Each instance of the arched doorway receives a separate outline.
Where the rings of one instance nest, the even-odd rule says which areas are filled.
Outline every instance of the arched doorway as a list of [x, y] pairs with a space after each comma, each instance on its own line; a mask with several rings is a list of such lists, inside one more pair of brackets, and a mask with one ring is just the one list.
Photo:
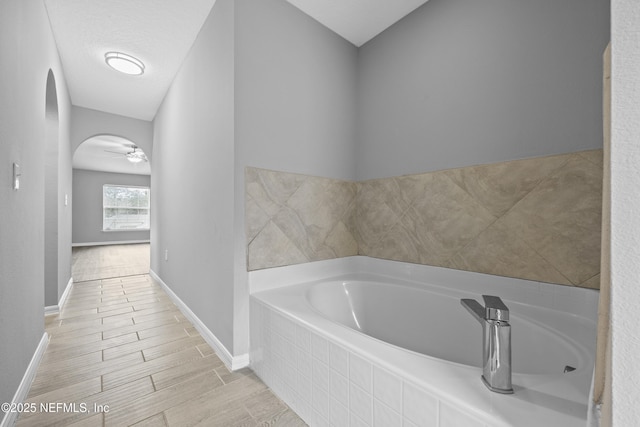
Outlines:
[[91, 137], [82, 142], [75, 151], [73, 157], [73, 238], [73, 272], [74, 282], [104, 279], [117, 272], [121, 275], [126, 271], [125, 275], [145, 274], [149, 271], [150, 213], [150, 165], [145, 153], [134, 141], [117, 135], [100, 134]]

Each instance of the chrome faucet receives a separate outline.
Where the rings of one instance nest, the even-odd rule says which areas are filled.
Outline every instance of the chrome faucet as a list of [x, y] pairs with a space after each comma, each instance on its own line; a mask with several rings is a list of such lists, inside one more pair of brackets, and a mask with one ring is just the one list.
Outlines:
[[500, 298], [496, 296], [483, 295], [485, 308], [474, 299], [461, 299], [461, 304], [479, 321], [483, 328], [483, 374], [481, 378], [483, 382], [491, 391], [506, 394], [513, 394], [512, 381], [511, 354], [511, 327], [509, 323], [509, 310]]

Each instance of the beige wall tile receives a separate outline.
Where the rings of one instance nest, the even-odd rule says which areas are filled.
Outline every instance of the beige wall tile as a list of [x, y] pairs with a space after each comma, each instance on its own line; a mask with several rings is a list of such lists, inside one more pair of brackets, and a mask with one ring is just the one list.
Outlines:
[[367, 254], [387, 249], [382, 246], [381, 240], [398, 222], [410, 205], [408, 201], [404, 199], [402, 190], [394, 178], [371, 180], [359, 183], [356, 201], [356, 214], [355, 218], [360, 254]]
[[408, 230], [398, 223], [397, 223], [372, 246], [363, 248], [364, 253], [361, 254], [377, 258], [416, 263], [420, 263], [420, 257], [421, 251], [417, 240]]
[[602, 149], [583, 152], [366, 181], [356, 183], [252, 168], [247, 168], [246, 222], [249, 270], [348, 256], [357, 254], [386, 259], [446, 267], [561, 284], [598, 288], [596, 276], [599, 272], [602, 183]]
[[308, 262], [308, 260], [300, 250], [293, 245], [289, 238], [271, 221], [252, 242], [248, 245], [248, 261], [250, 270]]
[[601, 168], [603, 167], [604, 153], [603, 149], [593, 150], [585, 151], [577, 153], [578, 154], [595, 165]]
[[251, 168], [246, 168], [245, 173], [246, 173], [245, 182], [247, 194], [251, 196], [268, 215], [274, 215], [280, 208], [294, 193], [302, 183], [305, 177], [303, 175], [291, 174], [261, 169]]
[[251, 242], [266, 225], [267, 225], [271, 218], [258, 204], [253, 198], [247, 194], [245, 205], [246, 218], [245, 223], [245, 230], [248, 242]]
[[585, 281], [578, 285], [578, 286], [586, 288], [595, 289], [600, 289], [600, 284], [601, 276], [602, 275], [598, 274], [593, 277]]
[[[307, 227], [304, 223], [298, 212], [287, 206], [282, 209], [273, 217], [272, 221], [278, 228], [292, 245], [303, 254], [306, 261], [311, 261], [314, 254], [314, 248], [311, 244], [316, 243], [313, 239], [322, 233], [316, 227]], [[316, 234], [312, 234], [315, 230]]]
[[539, 255], [526, 243], [514, 235], [501, 221], [497, 221], [451, 259], [448, 266], [457, 269], [545, 282], [570, 285], [570, 281], [561, 274], [549, 263]]
[[[366, 194], [361, 196], [359, 192], [357, 204], [356, 227], [358, 235], [360, 239], [359, 243], [364, 251], [359, 253], [366, 254], [368, 249], [375, 247], [382, 237], [385, 234], [395, 225], [399, 222], [400, 214], [395, 212], [392, 207], [385, 203], [377, 203], [376, 200], [368, 198]], [[365, 184], [362, 188], [366, 189]]]
[[356, 238], [346, 225], [341, 220], [334, 227], [326, 238], [325, 243], [333, 252], [338, 257], [346, 257], [356, 255], [358, 254], [358, 244]]
[[418, 240], [423, 251], [421, 257], [428, 263], [438, 265], [452, 256], [466, 245], [497, 219], [468, 194], [455, 184], [443, 172], [419, 175], [426, 184], [420, 197], [414, 200], [411, 208], [403, 218], [402, 223]]
[[579, 155], [571, 157], [567, 164], [544, 180], [510, 211], [504, 218], [506, 226], [517, 236], [525, 241], [556, 268], [576, 286], [600, 272], [600, 236], [602, 204], [602, 170]]
[[357, 191], [355, 183], [325, 178], [308, 176], [250, 168], [246, 168], [246, 228], [248, 249], [248, 270], [281, 266], [358, 254], [354, 225], [355, 200]]
[[505, 162], [496, 164], [456, 169], [443, 172], [495, 216], [501, 216], [532, 190], [540, 181], [566, 163], [570, 159], [568, 155]]

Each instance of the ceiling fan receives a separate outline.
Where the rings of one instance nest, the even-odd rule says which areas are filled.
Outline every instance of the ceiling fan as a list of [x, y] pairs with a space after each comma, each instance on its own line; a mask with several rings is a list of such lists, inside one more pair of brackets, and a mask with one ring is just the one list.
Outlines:
[[143, 162], [148, 162], [147, 158], [143, 151], [138, 148], [134, 143], [128, 146], [132, 150], [124, 153], [115, 151], [107, 150], [103, 150], [106, 152], [112, 153], [125, 156], [128, 161], [135, 164]]

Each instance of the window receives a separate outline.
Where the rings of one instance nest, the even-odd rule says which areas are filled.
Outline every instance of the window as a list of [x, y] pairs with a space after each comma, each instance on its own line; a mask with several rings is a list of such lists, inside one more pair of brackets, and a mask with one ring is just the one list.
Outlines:
[[103, 185], [103, 231], [142, 230], [146, 230], [150, 229], [150, 189], [146, 187], [138, 187], [111, 185]]

